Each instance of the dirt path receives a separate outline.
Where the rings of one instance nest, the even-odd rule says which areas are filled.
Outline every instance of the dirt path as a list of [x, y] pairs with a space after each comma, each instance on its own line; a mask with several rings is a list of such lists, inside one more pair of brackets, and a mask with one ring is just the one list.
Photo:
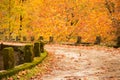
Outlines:
[[[47, 45], [46, 48], [48, 51], [56, 53], [55, 54], [57, 59], [55, 67], [54, 67], [52, 72], [49, 74], [44, 75], [41, 79], [42, 80], [120, 80], [120, 49], [107, 48], [103, 49], [105, 48], [88, 47], [75, 47], [61, 46], [57, 46]], [[35, 80], [37, 80], [36, 78]]]

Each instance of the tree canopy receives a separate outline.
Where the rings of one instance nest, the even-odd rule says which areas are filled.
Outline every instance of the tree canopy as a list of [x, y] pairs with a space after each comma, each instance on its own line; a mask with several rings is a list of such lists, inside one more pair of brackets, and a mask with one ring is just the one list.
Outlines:
[[95, 38], [97, 36], [102, 36], [104, 42], [111, 42], [115, 40], [117, 36], [120, 36], [120, 0], [1, 0], [0, 3], [0, 33], [1, 37], [6, 36], [28, 36], [26, 37], [35, 36], [37, 39], [41, 34], [46, 39], [50, 36], [54, 36], [57, 41], [62, 41], [60, 40], [67, 41], [74, 41], [77, 35], [82, 37], [84, 41], [88, 41], [92, 42]]

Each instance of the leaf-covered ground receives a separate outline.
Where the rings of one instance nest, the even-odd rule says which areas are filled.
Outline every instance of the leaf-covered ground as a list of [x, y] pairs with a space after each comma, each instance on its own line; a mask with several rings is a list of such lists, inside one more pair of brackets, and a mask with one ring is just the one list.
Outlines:
[[[52, 72], [48, 74], [44, 75], [39, 79], [43, 80], [119, 80], [120, 78], [120, 48], [117, 49], [105, 47], [95, 46], [91, 46], [87, 47], [83, 46], [69, 46], [51, 45], [47, 45], [46, 48], [48, 51], [54, 53], [56, 58], [55, 60], [54, 66], [52, 66]], [[34, 80], [38, 80], [36, 77]]]
[[[47, 58], [40, 64], [31, 70], [27, 70], [27, 73], [23, 76], [16, 76], [21, 80], [29, 80], [27, 79], [34, 80], [120, 80], [120, 48], [116, 49], [115, 48], [111, 48], [99, 46], [87, 46], [89, 47], [83, 46], [76, 46], [58, 45], [46, 45], [45, 47], [48, 52], [49, 50], [49, 54]], [[20, 71], [19, 75], [21, 73]], [[31, 74], [30, 76], [28, 75]], [[9, 79], [12, 80], [14, 79]], [[33, 71], [35, 72], [32, 72]]]

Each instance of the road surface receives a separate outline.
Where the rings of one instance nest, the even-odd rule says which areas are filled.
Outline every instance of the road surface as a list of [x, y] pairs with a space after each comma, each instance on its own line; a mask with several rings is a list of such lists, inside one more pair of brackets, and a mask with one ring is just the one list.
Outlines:
[[[109, 48], [103, 47], [94, 46], [90, 47], [80, 46], [64, 46], [52, 45], [48, 45], [45, 47], [47, 51], [52, 52], [56, 55], [57, 60], [52, 72], [41, 77], [41, 80], [120, 80], [120, 49]], [[37, 79], [38, 78], [34, 79], [37, 80]]]

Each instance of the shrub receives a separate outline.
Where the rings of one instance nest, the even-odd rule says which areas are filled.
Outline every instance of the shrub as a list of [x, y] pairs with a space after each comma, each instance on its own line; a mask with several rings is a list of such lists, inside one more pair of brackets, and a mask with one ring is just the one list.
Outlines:
[[15, 64], [15, 62], [14, 51], [12, 47], [7, 47], [3, 49], [3, 57], [4, 69], [9, 69], [14, 68]]
[[24, 61], [27, 62], [32, 62], [34, 57], [33, 52], [33, 45], [29, 44], [27, 45], [25, 45], [24, 50]]
[[34, 53], [35, 57], [39, 57], [40, 55], [40, 43], [39, 42], [35, 42], [34, 45]]

